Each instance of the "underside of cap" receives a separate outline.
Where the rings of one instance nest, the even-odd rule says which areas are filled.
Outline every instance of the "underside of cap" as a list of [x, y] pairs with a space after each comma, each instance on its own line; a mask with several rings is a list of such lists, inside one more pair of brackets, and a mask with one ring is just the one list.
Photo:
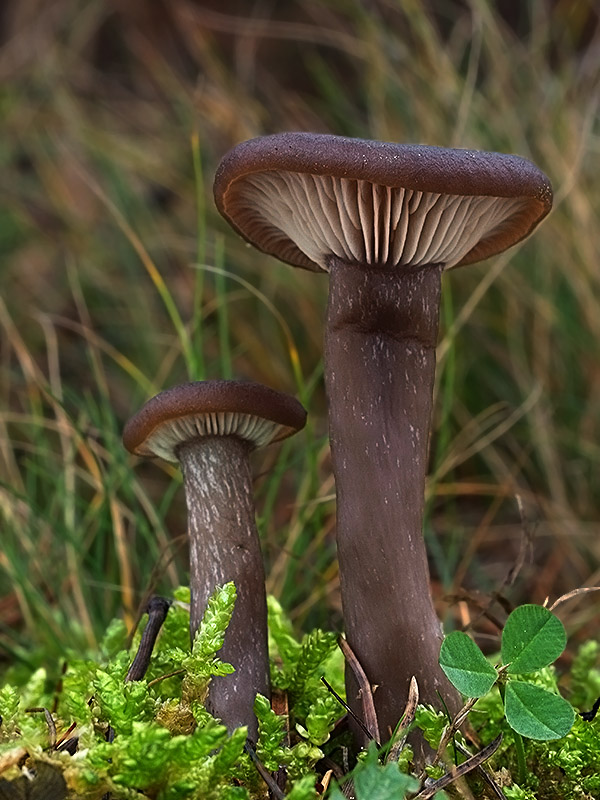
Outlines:
[[123, 432], [123, 443], [130, 452], [140, 456], [159, 457], [172, 462], [178, 462], [177, 451], [178, 447], [193, 440], [218, 436], [234, 436], [247, 442], [251, 448], [262, 447], [292, 435], [304, 427], [306, 420], [306, 411], [294, 397], [254, 382], [215, 380], [183, 384], [164, 391], [149, 400], [136, 415], [129, 420]]
[[331, 258], [367, 266], [405, 267], [440, 264], [446, 268], [482, 260], [509, 247], [528, 235], [552, 207], [552, 191], [547, 177], [528, 160], [511, 155], [413, 145], [400, 145], [316, 134], [288, 133], [254, 139], [237, 146], [222, 161], [215, 180], [215, 200], [220, 211], [238, 232], [259, 249], [288, 263], [313, 270], [327, 270]]

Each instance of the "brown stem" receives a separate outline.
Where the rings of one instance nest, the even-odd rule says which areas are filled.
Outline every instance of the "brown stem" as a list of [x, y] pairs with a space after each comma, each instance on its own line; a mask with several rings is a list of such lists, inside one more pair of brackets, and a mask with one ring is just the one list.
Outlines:
[[222, 720], [229, 730], [241, 725], [247, 725], [249, 738], [256, 742], [257, 724], [252, 708], [257, 691], [270, 698], [265, 579], [258, 532], [256, 528], [248, 444], [235, 436], [193, 440], [176, 451], [182, 467], [189, 520], [190, 552], [191, 616], [190, 622], [192, 638], [200, 624], [207, 601], [218, 585], [233, 581], [237, 590], [237, 599], [220, 657], [234, 666], [236, 671], [233, 675], [212, 678], [207, 704], [210, 711]]
[[146, 608], [148, 619], [143, 631], [136, 655], [125, 678], [125, 682], [142, 680], [149, 666], [154, 646], [171, 604], [167, 599], [154, 595], [149, 601]]
[[[347, 639], [375, 690], [374, 698], [382, 738], [387, 739], [404, 710], [412, 675], [416, 676], [422, 701], [439, 706], [438, 690], [453, 709], [459, 700], [437, 664], [442, 637], [441, 626], [432, 604], [426, 551], [423, 537], [424, 489], [427, 464], [438, 327], [441, 267], [433, 266], [411, 271], [350, 265], [333, 260], [330, 266], [330, 288], [325, 343], [325, 375], [329, 406], [330, 435], [337, 496], [337, 538], [342, 600]], [[361, 709], [353, 674], [346, 672], [347, 703], [359, 714]]]

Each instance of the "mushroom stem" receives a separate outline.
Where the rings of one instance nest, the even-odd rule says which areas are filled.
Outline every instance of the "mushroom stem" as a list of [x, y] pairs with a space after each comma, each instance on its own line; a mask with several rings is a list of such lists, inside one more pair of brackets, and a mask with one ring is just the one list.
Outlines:
[[[438, 690], [452, 710], [459, 700], [437, 664], [443, 634], [430, 595], [428, 563], [423, 536], [424, 494], [432, 405], [442, 266], [434, 265], [417, 269], [351, 265], [332, 258], [325, 344], [325, 376], [329, 407], [330, 436], [337, 495], [337, 536], [342, 603], [348, 641], [375, 689], [374, 699], [382, 737], [386, 738], [402, 716], [412, 675], [416, 676], [422, 702], [439, 705]], [[346, 682], [348, 704], [360, 715], [358, 688], [352, 674], [347, 669]]]
[[233, 581], [237, 591], [236, 604], [220, 656], [235, 667], [234, 675], [213, 678], [210, 685], [207, 706], [211, 713], [220, 718], [230, 731], [241, 725], [248, 725], [248, 737], [255, 742], [257, 737], [257, 723], [253, 710], [256, 692], [270, 697], [267, 627], [267, 612], [263, 563], [258, 532], [256, 527], [249, 456], [251, 446], [240, 438], [233, 436], [215, 436], [191, 441], [178, 447], [177, 454], [183, 472], [186, 501], [189, 515], [191, 608], [190, 626], [192, 638], [200, 625], [207, 601], [218, 585]]

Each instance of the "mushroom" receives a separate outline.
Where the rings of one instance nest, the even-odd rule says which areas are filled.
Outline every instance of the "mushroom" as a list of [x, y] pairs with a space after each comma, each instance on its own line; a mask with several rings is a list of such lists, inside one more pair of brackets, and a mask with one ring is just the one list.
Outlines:
[[132, 453], [142, 456], [156, 456], [171, 462], [179, 462], [183, 475], [189, 525], [191, 603], [190, 628], [192, 639], [201, 621], [207, 601], [217, 586], [233, 581], [237, 590], [237, 600], [221, 653], [224, 660], [232, 663], [236, 671], [232, 676], [212, 678], [206, 706], [231, 730], [242, 725], [247, 725], [249, 738], [256, 742], [257, 724], [253, 709], [256, 693], [270, 695], [265, 584], [259, 537], [256, 526], [249, 458], [251, 451], [292, 435], [304, 427], [307, 413], [295, 398], [253, 382], [213, 380], [183, 384], [164, 391], [152, 398], [126, 424], [123, 435], [124, 446]]
[[[551, 209], [552, 191], [547, 177], [532, 163], [518, 156], [417, 145], [404, 145], [309, 133], [283, 133], [247, 141], [233, 148], [222, 160], [215, 178], [215, 201], [222, 215], [249, 242], [262, 251], [292, 265], [330, 274], [324, 353], [331, 447], [337, 495], [337, 540], [343, 612], [348, 642], [376, 690], [374, 700], [381, 730], [390, 733], [402, 714], [412, 674], [417, 678], [422, 702], [439, 705], [438, 692], [453, 709], [459, 700], [437, 664], [442, 633], [430, 594], [428, 564], [422, 529], [439, 314], [441, 274], [445, 269], [479, 261], [500, 252], [526, 237]], [[354, 712], [360, 709], [356, 681], [346, 670], [347, 699]]]

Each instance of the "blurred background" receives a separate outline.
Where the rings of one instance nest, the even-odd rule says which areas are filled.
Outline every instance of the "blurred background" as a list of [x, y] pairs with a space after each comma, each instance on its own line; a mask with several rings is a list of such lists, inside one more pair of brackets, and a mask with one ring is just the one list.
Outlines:
[[[255, 458], [257, 504], [270, 590], [282, 601], [298, 628], [342, 627], [334, 538], [335, 512], [321, 362], [327, 277], [284, 266], [245, 245], [217, 214], [212, 201], [212, 176], [221, 157], [238, 141], [269, 132], [299, 130], [518, 153], [533, 160], [552, 178], [555, 210], [529, 241], [485, 263], [445, 275], [426, 527], [435, 603], [450, 627], [476, 623], [482, 641], [496, 646], [497, 622], [512, 604], [545, 600], [600, 581], [600, 182], [600, 28], [595, 0], [525, 0], [521, 3], [480, 0], [210, 0], [3, 0], [0, 10], [0, 662], [28, 668], [73, 649], [80, 654], [95, 646], [114, 614], [131, 624], [145, 595], [186, 582], [185, 507], [179, 472], [167, 464], [140, 461], [126, 454], [119, 440], [124, 423], [150, 395], [177, 382], [208, 377], [251, 378], [298, 395], [311, 413], [307, 431]], [[573, 642], [598, 634], [598, 595], [587, 593], [559, 608]]]

